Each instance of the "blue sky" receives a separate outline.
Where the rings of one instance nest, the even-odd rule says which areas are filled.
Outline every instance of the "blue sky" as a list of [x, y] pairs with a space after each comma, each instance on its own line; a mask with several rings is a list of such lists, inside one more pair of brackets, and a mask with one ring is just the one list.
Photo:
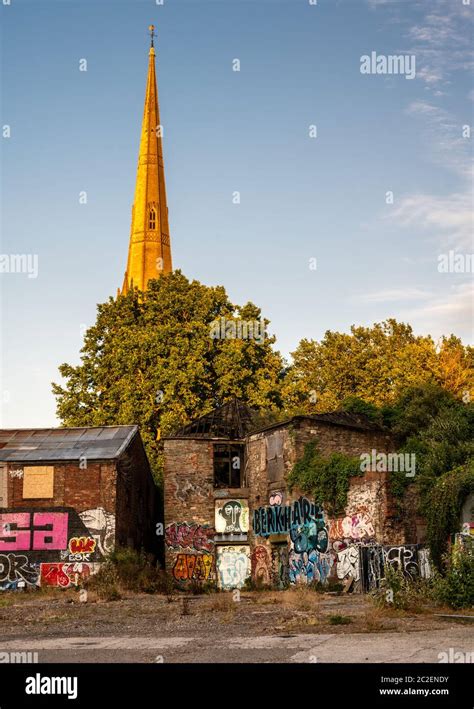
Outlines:
[[[472, 273], [438, 273], [438, 256], [452, 250], [463, 255], [472, 253], [471, 139], [462, 136], [463, 126], [472, 125], [472, 6], [458, 0], [320, 0], [313, 6], [306, 0], [165, 0], [162, 6], [154, 0], [12, 0], [9, 6], [0, 5], [2, 29], [2, 126], [10, 125], [10, 137], [2, 139], [2, 254], [38, 254], [38, 278], [16, 273], [0, 274], [2, 330], [2, 421], [3, 427], [57, 425], [50, 381], [59, 381], [57, 367], [61, 362], [78, 363], [83, 331], [95, 321], [96, 304], [115, 294], [125, 268], [146, 75], [149, 23], [157, 25], [157, 69], [174, 267], [209, 285], [223, 284], [235, 303], [256, 302], [269, 319], [280, 350], [287, 357], [302, 338], [320, 339], [327, 329], [347, 331], [352, 324], [370, 324], [393, 316], [411, 323], [417, 333], [455, 334], [472, 343]], [[371, 53], [416, 56], [416, 79], [398, 75], [362, 75], [359, 57]], [[241, 204], [233, 204], [233, 192], [241, 192]], [[240, 72], [232, 71], [233, 59], [240, 59]], [[309, 137], [310, 125], [317, 125], [317, 138]], [[79, 204], [80, 191], [87, 192], [87, 204]], [[87, 59], [87, 71], [79, 71], [79, 60]], [[388, 191], [393, 191], [393, 205], [385, 202]]]

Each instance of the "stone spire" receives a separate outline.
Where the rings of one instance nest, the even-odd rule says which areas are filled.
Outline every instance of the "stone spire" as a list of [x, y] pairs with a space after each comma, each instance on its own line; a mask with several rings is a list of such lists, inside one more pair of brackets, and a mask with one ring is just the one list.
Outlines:
[[154, 25], [150, 26], [151, 43], [149, 54], [148, 73], [138, 163], [134, 201], [132, 208], [131, 230], [127, 264], [121, 294], [125, 294], [134, 286], [143, 291], [147, 289], [148, 281], [172, 271], [172, 265], [162, 145], [162, 128], [160, 123], [155, 70]]

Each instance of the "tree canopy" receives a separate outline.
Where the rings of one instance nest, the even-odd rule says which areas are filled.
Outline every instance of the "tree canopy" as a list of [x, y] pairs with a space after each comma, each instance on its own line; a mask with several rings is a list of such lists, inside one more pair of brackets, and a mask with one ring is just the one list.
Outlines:
[[190, 282], [179, 270], [151, 282], [146, 293], [133, 292], [99, 305], [96, 323], [86, 331], [80, 365], [61, 364], [59, 370], [66, 383], [53, 385], [59, 418], [67, 426], [138, 424], [155, 472], [159, 472], [160, 438], [228, 400], [235, 395], [254, 408], [270, 411], [281, 407], [279, 390], [283, 362], [278, 352], [273, 349], [275, 338], [268, 335], [262, 338], [211, 337], [212, 324], [222, 317], [229, 321], [268, 324], [258, 307], [251, 303], [241, 306], [231, 303], [223, 287], [208, 287], [196, 281]]
[[[391, 319], [370, 327], [352, 326], [350, 333], [326, 332], [322, 341], [301, 340], [289, 366], [274, 348], [275, 337], [262, 332], [270, 324], [253, 302], [240, 306], [231, 302], [223, 286], [209, 287], [194, 280], [190, 281], [178, 270], [150, 282], [146, 293], [134, 291], [99, 305], [95, 324], [86, 331], [79, 365], [62, 364], [59, 369], [63, 382], [53, 384], [58, 416], [66, 426], [138, 424], [155, 472], [160, 470], [161, 437], [175, 432], [178, 428], [236, 396], [260, 413], [262, 422], [296, 414], [343, 409], [363, 413], [374, 419], [392, 426], [405, 443], [422, 428], [431, 426], [430, 439], [416, 440], [416, 446], [425, 446], [425, 457], [442, 460], [441, 466], [460, 464], [465, 458], [452, 454], [455, 436], [465, 436], [467, 423], [457, 405], [474, 397], [474, 348], [466, 347], [454, 335], [443, 339], [438, 346], [430, 336], [415, 336], [410, 325]], [[439, 411], [441, 417], [433, 424], [433, 415]]]
[[464, 346], [459, 339], [453, 336], [445, 338], [437, 345], [430, 336], [415, 336], [410, 325], [390, 319], [371, 327], [352, 326], [350, 334], [328, 331], [320, 342], [303, 338], [293, 354], [293, 364], [289, 369], [283, 385], [282, 397], [287, 409], [295, 413], [307, 413], [336, 410], [348, 399], [355, 397], [380, 407], [394, 403], [405, 389], [429, 382], [440, 385], [455, 396], [467, 400], [474, 398], [474, 348]]

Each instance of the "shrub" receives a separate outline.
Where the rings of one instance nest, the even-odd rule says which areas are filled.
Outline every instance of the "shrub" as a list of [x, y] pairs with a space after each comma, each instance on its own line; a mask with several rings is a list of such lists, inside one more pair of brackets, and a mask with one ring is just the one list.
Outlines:
[[174, 583], [172, 578], [163, 570], [150, 561], [145, 553], [128, 548], [117, 548], [101, 566], [97, 574], [93, 575], [87, 582], [87, 588], [96, 591], [100, 598], [107, 600], [114, 600], [120, 597], [120, 590], [149, 593], [162, 593], [170, 597], [174, 592]]
[[440, 577], [436, 571], [432, 571], [432, 577], [429, 579], [417, 578], [412, 578], [403, 574], [401, 570], [395, 570], [390, 566], [386, 564], [385, 571], [385, 578], [382, 583], [381, 587], [371, 592], [370, 596], [377, 606], [385, 608], [391, 607], [400, 610], [409, 610], [413, 612], [419, 612], [426, 604], [432, 604], [435, 599], [435, 589]]
[[436, 588], [436, 597], [441, 603], [445, 604], [454, 609], [466, 608], [470, 608], [474, 606], [474, 554], [472, 549], [457, 549], [449, 563], [446, 575], [438, 580]]
[[101, 600], [110, 601], [120, 600], [121, 596], [118, 585], [118, 577], [117, 570], [114, 564], [108, 560], [102, 564], [98, 572], [96, 573], [87, 580], [85, 584], [88, 590], [94, 591]]

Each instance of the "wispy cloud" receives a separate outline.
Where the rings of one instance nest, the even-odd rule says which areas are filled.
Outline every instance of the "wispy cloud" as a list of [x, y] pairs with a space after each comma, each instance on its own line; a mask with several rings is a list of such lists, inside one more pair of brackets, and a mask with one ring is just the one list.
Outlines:
[[390, 219], [398, 221], [401, 226], [425, 230], [436, 243], [438, 248], [444, 249], [455, 248], [472, 250], [472, 229], [473, 225], [472, 206], [472, 197], [470, 191], [462, 193], [450, 194], [446, 196], [440, 196], [428, 194], [417, 194], [406, 197], [400, 201], [391, 214]]
[[[452, 75], [460, 70], [472, 71], [474, 64], [474, 53], [472, 49], [471, 32], [466, 26], [474, 23], [474, 14], [471, 7], [463, 5], [461, 0], [415, 0], [408, 2], [385, 0], [367, 0], [369, 6], [372, 10], [383, 6], [390, 14], [387, 21], [405, 24], [404, 40], [410, 45], [405, 50], [416, 55], [417, 67], [417, 79], [423, 81], [429, 90], [439, 90], [439, 85], [450, 84]], [[406, 13], [409, 6], [410, 13]]]
[[470, 139], [463, 137], [463, 126], [447, 111], [425, 101], [420, 100], [413, 103], [406, 109], [406, 113], [423, 122], [424, 136], [427, 151], [432, 161], [460, 177], [460, 189], [454, 193], [439, 195], [419, 193], [407, 196], [397, 203], [387, 218], [399, 223], [402, 227], [409, 227], [426, 231], [440, 248], [453, 248], [472, 249], [473, 206], [472, 185], [472, 167]]
[[422, 304], [406, 310], [402, 310], [399, 314], [400, 319], [410, 322], [416, 331], [425, 334], [430, 334], [436, 338], [454, 333], [461, 337], [466, 342], [472, 343], [474, 334], [473, 323], [474, 283], [470, 282], [452, 285], [447, 292], [443, 291]]
[[415, 288], [386, 289], [364, 294], [358, 296], [357, 301], [365, 303], [385, 303], [417, 300], [430, 298], [433, 295], [428, 291], [419, 288]]
[[[460, 337], [467, 343], [472, 343], [474, 338], [473, 320], [474, 285], [472, 281], [463, 283], [443, 286], [437, 293], [429, 292], [421, 288], [382, 290], [357, 296], [358, 302], [365, 303], [371, 306], [369, 321], [373, 316], [373, 306], [377, 304], [384, 305], [383, 310], [385, 317], [389, 314], [401, 321], [409, 322], [417, 333], [428, 335], [432, 335], [435, 340], [453, 333]], [[440, 278], [445, 277], [440, 273]]]

